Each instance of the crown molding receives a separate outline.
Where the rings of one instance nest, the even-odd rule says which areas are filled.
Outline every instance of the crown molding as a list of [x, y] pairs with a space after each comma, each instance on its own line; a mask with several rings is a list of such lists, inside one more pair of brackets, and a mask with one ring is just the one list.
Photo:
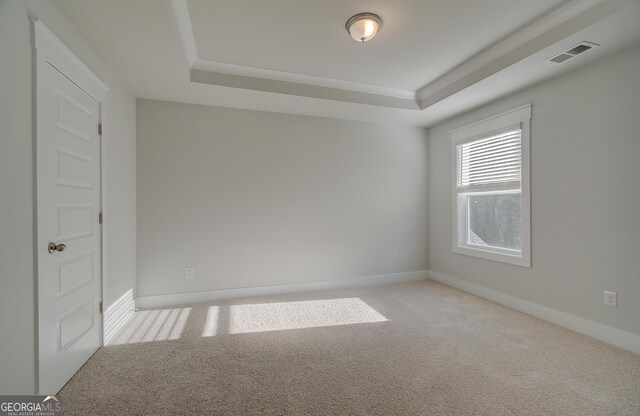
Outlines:
[[436, 80], [416, 92], [422, 110], [474, 84], [526, 58], [607, 17], [620, 10], [619, 2], [615, 0], [573, 0], [569, 2], [481, 52]]
[[579, 31], [620, 11], [624, 4], [635, 0], [571, 0], [479, 53], [434, 81], [415, 91], [406, 90], [290, 72], [203, 59], [198, 54], [194, 33], [187, 0], [168, 0], [175, 17], [181, 41], [190, 72], [190, 81], [198, 83], [337, 101], [421, 111], [483, 80], [488, 78], [538, 52], [557, 43]]
[[197, 49], [190, 15], [187, 0], [170, 0], [170, 7], [175, 17], [184, 53], [189, 67], [192, 68], [195, 63], [198, 59]]
[[419, 103], [414, 99], [408, 99], [379, 94], [374, 94], [347, 89], [313, 85], [314, 84], [276, 80], [260, 77], [255, 77], [195, 69], [190, 69], [190, 80], [193, 82], [235, 88], [247, 89], [258, 91], [290, 95], [351, 103], [420, 111]]
[[304, 96], [323, 99], [405, 109], [420, 110], [416, 96], [416, 91], [404, 90], [310, 75], [242, 65], [199, 58], [187, 0], [170, 0], [170, 6], [175, 17], [182, 45], [190, 71], [191, 81], [237, 88], [245, 88], [251, 84], [255, 90]]
[[199, 70], [250, 77], [317, 86], [322, 87], [341, 89], [358, 92], [412, 100], [416, 100], [416, 91], [398, 89], [329, 78], [297, 73], [254, 67], [201, 59], [197, 59], [191, 68]]

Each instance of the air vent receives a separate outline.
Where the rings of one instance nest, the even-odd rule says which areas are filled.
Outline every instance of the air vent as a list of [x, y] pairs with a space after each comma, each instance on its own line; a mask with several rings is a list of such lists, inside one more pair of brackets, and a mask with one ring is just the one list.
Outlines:
[[593, 47], [587, 44], [581, 44], [577, 46], [566, 52], [567, 54], [574, 55], [578, 55], [592, 48]]
[[556, 56], [550, 59], [549, 61], [556, 63], [561, 63], [573, 57], [573, 55], [565, 54], [567, 53], [563, 53], [561, 54]]
[[588, 42], [582, 42], [569, 49], [559, 54], [558, 54], [547, 60], [548, 62], [557, 63], [562, 63], [596, 47], [600, 45], [594, 43]]

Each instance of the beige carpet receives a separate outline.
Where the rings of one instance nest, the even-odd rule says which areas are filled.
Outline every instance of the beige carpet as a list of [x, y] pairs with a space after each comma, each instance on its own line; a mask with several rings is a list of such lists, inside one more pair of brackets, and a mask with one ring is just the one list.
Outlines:
[[467, 415], [640, 415], [640, 356], [631, 353], [434, 282], [423, 282], [222, 302], [138, 312], [109, 345], [98, 351], [61, 391], [64, 415]]

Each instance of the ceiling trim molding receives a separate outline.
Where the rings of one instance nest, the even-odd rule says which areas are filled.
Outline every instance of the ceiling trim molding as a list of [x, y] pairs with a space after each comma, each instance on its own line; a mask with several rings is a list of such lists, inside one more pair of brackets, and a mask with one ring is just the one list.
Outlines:
[[190, 80], [194, 82], [227, 87], [249, 89], [251, 90], [306, 97], [351, 103], [420, 111], [419, 103], [414, 99], [409, 99], [345, 89], [314, 85], [309, 83], [301, 83], [271, 79], [262, 77], [255, 77], [198, 69], [190, 69]]
[[[261, 90], [279, 93], [277, 85], [290, 86], [294, 85], [320, 88], [307, 88], [305, 94], [296, 94], [295, 89], [285, 88], [289, 91], [280, 93], [306, 96], [380, 106], [419, 110], [416, 91], [405, 90], [316, 76], [248, 66], [204, 59], [199, 57], [187, 0], [170, 0], [170, 4], [174, 14], [182, 44], [191, 74], [191, 80], [200, 79], [209, 79], [209, 84], [213, 84], [213, 80], [227, 80], [226, 84], [232, 84], [237, 88], [243, 88], [237, 81], [242, 79], [249, 80], [254, 80], [260, 79], [280, 82], [271, 82], [269, 87]], [[207, 77], [203, 76], [202, 71], [207, 71], [228, 77], [216, 76]], [[355, 94], [346, 94], [338, 90], [344, 90]]]
[[610, 16], [621, 9], [617, 0], [573, 0], [553, 11], [485, 50], [421, 89], [416, 93], [422, 110], [510, 66], [535, 53], [558, 42], [574, 33]]
[[184, 52], [190, 69], [198, 59], [197, 49], [189, 10], [187, 0], [170, 0], [171, 8], [175, 17]]
[[190, 81], [207, 84], [346, 102], [411, 110], [423, 110], [501, 71], [587, 27], [621, 10], [624, 3], [635, 0], [571, 0], [561, 6], [487, 48], [434, 81], [415, 91], [399, 89], [303, 74], [203, 59], [199, 57], [187, 0], [169, 0], [176, 22], [189, 69]]
[[398, 89], [335, 79], [297, 73], [261, 68], [202, 59], [198, 59], [192, 67], [193, 69], [258, 78], [312, 85], [322, 87], [334, 88], [365, 93], [392, 97], [406, 99], [416, 100], [416, 91]]

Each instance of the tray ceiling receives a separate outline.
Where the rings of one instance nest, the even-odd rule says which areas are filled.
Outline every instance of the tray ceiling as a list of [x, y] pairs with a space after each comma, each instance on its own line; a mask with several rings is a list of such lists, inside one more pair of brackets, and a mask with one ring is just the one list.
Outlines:
[[[271, 1], [171, 0], [53, 0], [57, 6], [129, 85], [137, 97], [269, 111], [426, 126], [532, 84], [567, 71], [640, 41], [640, 3], [636, 0], [489, 0], [480, 2], [469, 0], [339, 1], [275, 0]], [[350, 15], [363, 11], [377, 12], [383, 18], [383, 27], [376, 38], [364, 44], [354, 42], [343, 27]], [[560, 66], [546, 63], [547, 58], [582, 41], [589, 41], [603, 45]]]
[[[418, 90], [477, 53], [536, 19], [562, 5], [566, 0], [515, 1], [511, 0], [483, 0], [480, 8], [477, 0], [400, 0], [396, 1], [326, 0], [321, 1], [299, 0], [239, 1], [183, 0], [188, 4], [196, 47], [200, 59], [373, 85], [402, 90]], [[372, 41], [362, 44], [353, 41], [345, 29], [345, 21], [358, 12], [374, 12], [383, 18], [382, 29]]]

